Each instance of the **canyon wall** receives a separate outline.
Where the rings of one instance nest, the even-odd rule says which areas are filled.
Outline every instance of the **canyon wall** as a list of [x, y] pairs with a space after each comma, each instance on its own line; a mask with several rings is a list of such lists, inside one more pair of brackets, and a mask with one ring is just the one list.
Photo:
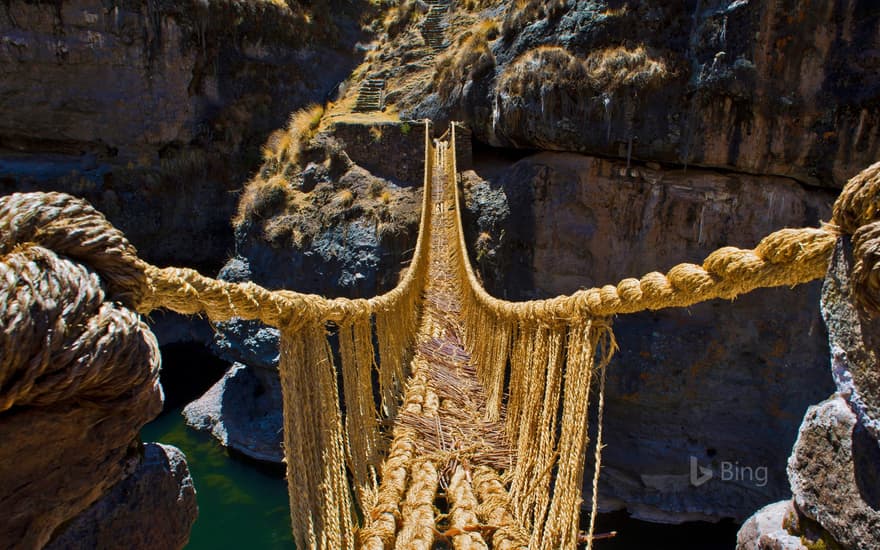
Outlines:
[[[662, 522], [747, 517], [756, 509], [788, 494], [785, 466], [805, 408], [831, 392], [827, 342], [818, 307], [819, 285], [815, 283], [794, 289], [762, 289], [731, 302], [718, 300], [686, 308], [619, 316], [613, 324], [620, 348], [609, 368], [605, 422], [606, 444], [601, 491], [604, 509], [626, 508], [638, 518]], [[807, 189], [787, 178], [652, 167], [565, 153], [539, 153], [499, 170], [493, 162], [464, 173], [469, 229], [476, 239], [470, 256], [477, 259], [492, 294], [515, 300], [570, 294], [580, 288], [617, 283], [620, 279], [668, 269], [681, 262], [697, 263], [721, 245], [751, 248], [765, 235], [782, 227], [811, 226], [829, 217], [833, 193]], [[693, 486], [689, 479], [690, 457], [719, 472], [725, 463], [767, 469], [767, 480], [713, 480], [706, 486]]]
[[87, 198], [125, 232], [147, 260], [160, 264], [186, 265], [216, 272], [235, 246], [229, 221], [234, 212], [237, 192], [260, 163], [260, 150], [269, 132], [283, 126], [291, 112], [310, 103], [322, 102], [356, 64], [355, 42], [359, 39], [359, 6], [346, 2], [316, 2], [306, 16], [275, 2], [216, 0], [208, 2], [77, 0], [46, 2], [18, 0], [5, 2], [0, 10], [0, 131], [0, 192], [56, 189]]
[[853, 175], [875, 161], [880, 150], [877, 80], [880, 8], [872, 1], [784, 0], [779, 2], [696, 0], [684, 2], [600, 0], [540, 1], [498, 3], [481, 15], [498, 20], [500, 29], [482, 52], [468, 36], [488, 32], [484, 26], [451, 37], [452, 49], [480, 60], [458, 78], [447, 82], [438, 70], [441, 86], [406, 97], [401, 103], [407, 116], [468, 121], [480, 141], [496, 146], [569, 151], [621, 158], [635, 158], [679, 165], [702, 166], [748, 173], [785, 176], [813, 185], [839, 188]]

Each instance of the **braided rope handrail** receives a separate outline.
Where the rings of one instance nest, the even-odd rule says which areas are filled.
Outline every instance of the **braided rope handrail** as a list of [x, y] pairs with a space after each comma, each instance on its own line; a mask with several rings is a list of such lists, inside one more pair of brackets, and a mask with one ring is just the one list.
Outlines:
[[[680, 263], [665, 273], [651, 272], [639, 278], [625, 278], [617, 284], [587, 289], [549, 299], [513, 302], [495, 298], [483, 288], [470, 261], [464, 261], [466, 279], [476, 301], [497, 315], [539, 320], [548, 324], [569, 323], [579, 318], [605, 317], [642, 311], [687, 306], [717, 298], [733, 299], [737, 296], [763, 287], [792, 286], [824, 277], [832, 251], [839, 233], [837, 219], [854, 206], [871, 206], [875, 215], [880, 213], [878, 190], [880, 167], [879, 162], [852, 180], [856, 186], [851, 193], [842, 193], [837, 205], [850, 205], [846, 208], [835, 206], [835, 221], [820, 228], [782, 229], [767, 236], [753, 249], [725, 247], [712, 252], [701, 264]], [[467, 258], [467, 247], [460, 215], [458, 225], [459, 245]], [[461, 197], [456, 184], [454, 202], [460, 205]], [[859, 221], [871, 218], [862, 215], [854, 218]], [[855, 224], [849, 223], [842, 227], [852, 228]], [[871, 177], [862, 176], [870, 171]]]

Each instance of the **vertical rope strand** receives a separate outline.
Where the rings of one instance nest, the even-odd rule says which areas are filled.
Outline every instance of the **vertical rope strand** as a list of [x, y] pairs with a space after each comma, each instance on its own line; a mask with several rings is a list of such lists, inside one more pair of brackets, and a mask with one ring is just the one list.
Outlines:
[[597, 430], [594, 460], [594, 473], [592, 483], [592, 491], [591, 508], [589, 526], [587, 535], [588, 539], [587, 550], [592, 550], [595, 525], [598, 509], [598, 489], [603, 445], [602, 441], [605, 399], [605, 385], [606, 381], [607, 361], [600, 368], [599, 399], [597, 417]]

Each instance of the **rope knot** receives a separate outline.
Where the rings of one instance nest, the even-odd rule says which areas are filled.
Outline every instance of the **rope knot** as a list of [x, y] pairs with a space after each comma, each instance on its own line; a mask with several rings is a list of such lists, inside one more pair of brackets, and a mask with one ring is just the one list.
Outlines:
[[852, 271], [852, 295], [856, 302], [872, 317], [880, 315], [880, 220], [860, 227], [852, 237], [853, 247], [854, 265]]
[[121, 231], [117, 229], [99, 212], [86, 201], [63, 193], [54, 192], [40, 193], [17, 193], [0, 198], [0, 255], [7, 255], [18, 245], [31, 242], [83, 263], [96, 271], [107, 286], [107, 295], [110, 300], [118, 301], [130, 308], [134, 308], [144, 296], [146, 284], [146, 264], [139, 259], [135, 247], [130, 244]]

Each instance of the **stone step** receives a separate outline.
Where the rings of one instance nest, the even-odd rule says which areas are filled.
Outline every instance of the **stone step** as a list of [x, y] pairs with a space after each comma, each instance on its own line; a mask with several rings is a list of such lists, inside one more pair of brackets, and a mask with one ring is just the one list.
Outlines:
[[357, 112], [363, 112], [378, 111], [382, 109], [384, 101], [384, 91], [386, 82], [384, 78], [372, 76], [362, 81], [359, 87], [355, 105], [353, 110]]

